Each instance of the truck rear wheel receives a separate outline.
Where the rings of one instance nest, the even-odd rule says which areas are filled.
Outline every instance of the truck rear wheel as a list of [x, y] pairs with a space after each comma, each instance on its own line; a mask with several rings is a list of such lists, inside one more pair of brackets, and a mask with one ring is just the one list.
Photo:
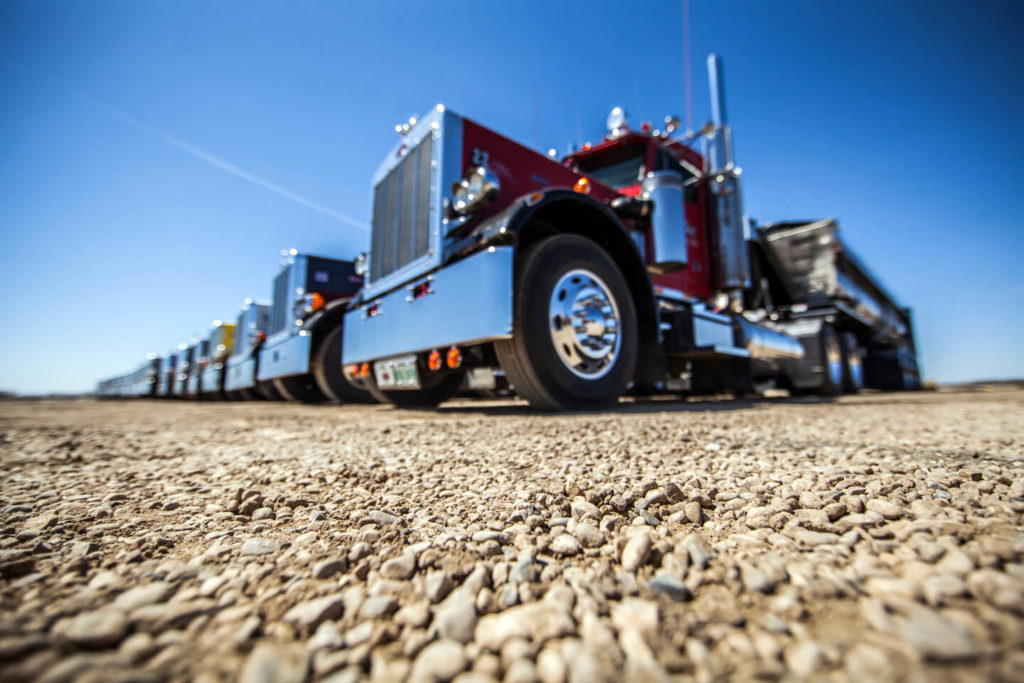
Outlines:
[[423, 368], [418, 368], [424, 385], [419, 389], [395, 390], [383, 390], [378, 387], [372, 375], [367, 380], [367, 388], [369, 393], [381, 403], [390, 403], [400, 408], [433, 408], [454, 396], [462, 386], [465, 372], [456, 372], [444, 374], [425, 374]]
[[346, 378], [341, 362], [343, 334], [343, 327], [340, 322], [322, 341], [314, 353], [313, 363], [314, 367], [313, 374], [319, 388], [327, 396], [342, 403], [366, 403], [374, 401], [369, 392], [353, 384]]
[[327, 400], [327, 396], [319, 388], [312, 374], [306, 374], [273, 379], [273, 384], [286, 400], [307, 403], [321, 403]]
[[858, 393], [864, 386], [864, 372], [862, 351], [853, 332], [845, 332], [840, 337], [840, 341], [843, 364], [843, 392], [848, 393]]
[[518, 270], [512, 339], [495, 341], [494, 347], [499, 362], [517, 393], [534, 407], [544, 410], [576, 410], [599, 409], [614, 405], [627, 388], [635, 368], [637, 348], [637, 326], [635, 309], [625, 280], [613, 260], [595, 243], [576, 235], [556, 235], [531, 246], [523, 252]]

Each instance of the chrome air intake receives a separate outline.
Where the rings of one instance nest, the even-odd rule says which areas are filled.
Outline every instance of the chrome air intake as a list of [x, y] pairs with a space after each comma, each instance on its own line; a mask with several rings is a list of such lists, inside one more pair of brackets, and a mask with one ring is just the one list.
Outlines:
[[461, 178], [463, 169], [462, 119], [439, 105], [412, 126], [376, 171], [373, 181], [373, 207], [371, 243], [364, 297], [374, 297], [432, 271], [441, 265], [444, 241], [442, 206], [444, 198], [450, 196], [452, 184]]
[[405, 151], [398, 164], [374, 188], [374, 196], [371, 247], [373, 257], [370, 269], [370, 278], [375, 281], [427, 254], [430, 247], [430, 201], [433, 136], [428, 135], [414, 147]]

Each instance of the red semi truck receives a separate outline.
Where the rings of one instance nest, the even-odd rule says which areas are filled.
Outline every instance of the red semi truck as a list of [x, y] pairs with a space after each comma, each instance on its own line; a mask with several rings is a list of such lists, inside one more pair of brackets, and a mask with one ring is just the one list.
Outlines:
[[342, 363], [348, 377], [366, 382], [375, 397], [402, 406], [433, 406], [458, 392], [469, 369], [492, 368], [504, 374], [517, 393], [538, 408], [556, 410], [606, 408], [624, 394], [750, 392], [773, 386], [826, 395], [868, 387], [883, 389], [916, 388], [920, 382], [911, 317], [843, 244], [835, 221], [793, 221], [757, 226], [744, 217], [740, 169], [734, 163], [718, 57], [708, 57], [713, 119], [698, 132], [681, 132], [677, 118], [666, 119], [664, 130], [630, 128], [621, 109], [611, 112], [606, 139], [556, 162], [439, 105], [413, 125], [400, 127], [403, 137], [375, 173], [371, 250], [359, 261], [366, 283], [345, 318]]

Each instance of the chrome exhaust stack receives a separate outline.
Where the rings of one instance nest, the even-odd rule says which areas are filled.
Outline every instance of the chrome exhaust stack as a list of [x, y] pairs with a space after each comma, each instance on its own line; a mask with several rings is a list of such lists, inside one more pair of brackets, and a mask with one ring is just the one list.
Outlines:
[[727, 122], [722, 62], [717, 55], [711, 54], [707, 61], [710, 87], [713, 129], [704, 138], [704, 148], [707, 167], [706, 171], [716, 210], [718, 230], [714, 240], [716, 268], [715, 286], [719, 294], [727, 298], [729, 308], [735, 312], [742, 311], [743, 290], [750, 286], [750, 266], [740, 180], [742, 170], [735, 165], [732, 146], [731, 130]]

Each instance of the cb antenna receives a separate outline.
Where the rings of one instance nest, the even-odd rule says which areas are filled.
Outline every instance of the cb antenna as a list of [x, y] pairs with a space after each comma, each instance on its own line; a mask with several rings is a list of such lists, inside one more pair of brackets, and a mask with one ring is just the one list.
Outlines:
[[692, 101], [691, 64], [689, 4], [689, 0], [682, 0], [683, 24], [684, 75], [685, 83], [685, 97], [686, 131], [693, 131]]

